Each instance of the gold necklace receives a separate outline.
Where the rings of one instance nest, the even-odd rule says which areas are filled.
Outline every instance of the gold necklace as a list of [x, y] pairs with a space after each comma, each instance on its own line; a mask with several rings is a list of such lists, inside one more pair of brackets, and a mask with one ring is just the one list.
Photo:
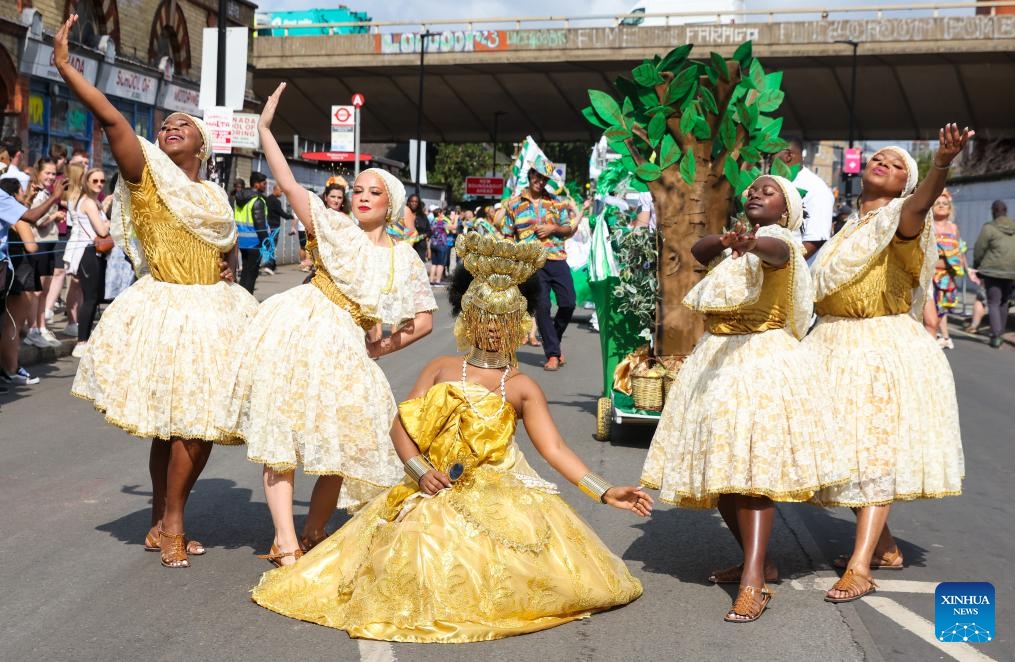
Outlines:
[[483, 349], [474, 346], [465, 357], [465, 362], [476, 367], [490, 369], [497, 369], [506, 367], [510, 365], [510, 357], [503, 352]]

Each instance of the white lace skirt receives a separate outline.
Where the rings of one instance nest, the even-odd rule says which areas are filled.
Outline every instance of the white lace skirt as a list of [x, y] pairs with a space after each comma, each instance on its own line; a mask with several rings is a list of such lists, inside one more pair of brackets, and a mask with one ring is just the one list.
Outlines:
[[72, 394], [91, 401], [110, 423], [138, 437], [202, 439], [226, 444], [242, 443], [233, 435], [223, 433], [216, 424], [226, 407], [231, 388], [227, 379], [237, 341], [258, 307], [256, 300], [239, 285], [222, 282], [212, 285], [181, 285], [158, 281], [147, 275], [120, 294], [106, 310], [92, 333], [72, 386]]
[[783, 329], [760, 333], [726, 336], [705, 333], [681, 368], [666, 397], [664, 409], [650, 447], [641, 478], [641, 484], [660, 491], [659, 499], [682, 507], [715, 508], [719, 495], [732, 493], [768, 497], [778, 501], [807, 501], [819, 488], [846, 480], [849, 474], [845, 460], [838, 460], [832, 452], [834, 440], [827, 436], [828, 421], [825, 409], [815, 402], [812, 371], [803, 360], [799, 342]]
[[919, 498], [933, 498], [960, 494], [965, 471], [953, 374], [944, 354], [924, 328], [907, 314], [864, 319], [824, 317], [802, 343], [812, 375], [820, 382], [824, 396], [816, 405], [831, 410], [836, 454], [849, 462], [851, 481], [821, 491], [814, 500], [823, 505], [858, 507]]
[[344, 476], [345, 480], [339, 507], [353, 508], [382, 490], [399, 482], [405, 474], [390, 439], [390, 428], [396, 413], [396, 403], [384, 373], [366, 352], [364, 333], [345, 310], [335, 305], [313, 285], [306, 284], [266, 299], [239, 343], [231, 405], [221, 425], [246, 440], [249, 460], [288, 472], [301, 464], [305, 473]]

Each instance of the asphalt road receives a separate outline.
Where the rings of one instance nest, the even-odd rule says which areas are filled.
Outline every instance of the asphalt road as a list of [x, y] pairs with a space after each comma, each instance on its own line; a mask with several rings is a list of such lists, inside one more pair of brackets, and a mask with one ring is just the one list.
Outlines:
[[[839, 607], [823, 603], [821, 588], [835, 579], [827, 561], [850, 548], [852, 529], [849, 511], [825, 511], [805, 506], [781, 506], [770, 550], [783, 575], [767, 613], [755, 624], [722, 623], [734, 589], [706, 584], [709, 570], [736, 562], [738, 549], [715, 513], [659, 507], [647, 522], [594, 503], [553, 473], [520, 432], [520, 442], [534, 468], [560, 485], [563, 494], [645, 585], [645, 595], [629, 606], [550, 630], [493, 642], [453, 646], [393, 645], [352, 640], [343, 632], [282, 618], [249, 602], [248, 592], [269, 565], [254, 555], [266, 551], [273, 535], [257, 466], [247, 461], [241, 448], [217, 448], [195, 489], [188, 511], [188, 533], [210, 547], [188, 570], [166, 570], [141, 547], [149, 516], [148, 442], [132, 438], [105, 423], [89, 404], [68, 395], [77, 361], [70, 358], [33, 368], [43, 382], [0, 397], [0, 501], [0, 581], [5, 594], [0, 604], [0, 660], [371, 660], [728, 660], [732, 659], [843, 660], [1011, 659], [1015, 573], [1007, 559], [1015, 555], [1011, 526], [1015, 509], [1011, 503], [1015, 354], [1011, 348], [992, 350], [979, 340], [960, 340], [949, 354], [958, 382], [967, 465], [966, 493], [962, 497], [897, 506], [890, 520], [908, 562], [907, 570], [891, 574], [874, 599]], [[598, 337], [582, 325], [573, 325], [564, 341], [569, 364], [555, 375], [540, 370], [541, 350], [527, 346], [520, 353], [523, 369], [542, 383], [563, 434], [591, 467], [618, 483], [638, 479], [652, 427], [624, 426], [609, 444], [593, 440], [595, 403], [601, 389]], [[997, 638], [989, 644], [930, 644], [934, 586], [940, 581], [991, 581], [997, 589]], [[397, 396], [406, 395], [420, 367], [434, 355], [454, 352], [450, 317], [441, 311], [433, 334], [408, 350], [381, 361]], [[263, 296], [295, 284], [302, 275], [291, 268], [258, 282]], [[305, 515], [312, 478], [297, 477], [297, 516]], [[339, 526], [347, 516], [337, 512], [332, 525]]]

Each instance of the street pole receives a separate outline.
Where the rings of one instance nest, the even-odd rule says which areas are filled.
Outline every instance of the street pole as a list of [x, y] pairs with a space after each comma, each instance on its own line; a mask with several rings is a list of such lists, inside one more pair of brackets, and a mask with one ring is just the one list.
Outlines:
[[[216, 86], [216, 106], [226, 106], [226, 50], [228, 4], [228, 0], [219, 0], [217, 22], [217, 63]], [[220, 180], [222, 187], [228, 190], [231, 173], [231, 154], [223, 154], [221, 158], [222, 167]]]
[[[848, 146], [851, 150], [854, 146], [855, 126], [855, 111], [857, 76], [857, 54], [859, 42], [852, 40], [838, 40], [834, 43], [846, 44], [852, 47], [852, 58], [851, 87], [849, 109]], [[847, 203], [852, 205], [852, 186], [854, 175], [851, 174], [846, 177], [846, 199]]]
[[492, 168], [491, 177], [497, 177], [496, 169], [497, 147], [499, 116], [506, 114], [505, 111], [497, 111], [494, 113], [493, 134], [493, 145]]
[[360, 109], [357, 104], [354, 108], [354, 162], [354, 179], [359, 176], [360, 168]]
[[425, 71], [424, 71], [426, 43], [428, 38], [436, 34], [426, 30], [420, 34], [420, 58], [419, 81], [419, 91], [417, 109], [417, 125], [416, 138], [417, 148], [415, 178], [415, 191], [416, 195], [421, 197], [420, 179], [421, 175], [422, 137], [423, 107], [424, 81]]

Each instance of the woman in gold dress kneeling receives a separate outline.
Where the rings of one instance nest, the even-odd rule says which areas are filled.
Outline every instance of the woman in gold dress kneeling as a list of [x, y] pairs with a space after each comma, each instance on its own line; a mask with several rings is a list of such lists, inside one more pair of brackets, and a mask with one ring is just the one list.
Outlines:
[[440, 356], [424, 368], [408, 400], [401, 404], [391, 435], [408, 477], [370, 502], [351, 521], [293, 565], [267, 572], [253, 592], [253, 601], [280, 614], [345, 630], [353, 637], [394, 641], [459, 643], [489, 640], [546, 629], [633, 601], [643, 593], [641, 585], [580, 517], [562, 500], [555, 485], [540, 478], [529, 465], [514, 440], [517, 418], [522, 420], [535, 448], [559, 473], [597, 500], [647, 517], [653, 499], [636, 487], [615, 487], [593, 474], [565, 443], [554, 425], [544, 393], [533, 380], [517, 371], [515, 351], [527, 335], [534, 295], [527, 300], [518, 289], [546, 259], [540, 246], [493, 240], [471, 233], [460, 238], [456, 249], [475, 278], [462, 295], [467, 274], [457, 273], [450, 297], [454, 308], [462, 311], [454, 331], [467, 356]]

